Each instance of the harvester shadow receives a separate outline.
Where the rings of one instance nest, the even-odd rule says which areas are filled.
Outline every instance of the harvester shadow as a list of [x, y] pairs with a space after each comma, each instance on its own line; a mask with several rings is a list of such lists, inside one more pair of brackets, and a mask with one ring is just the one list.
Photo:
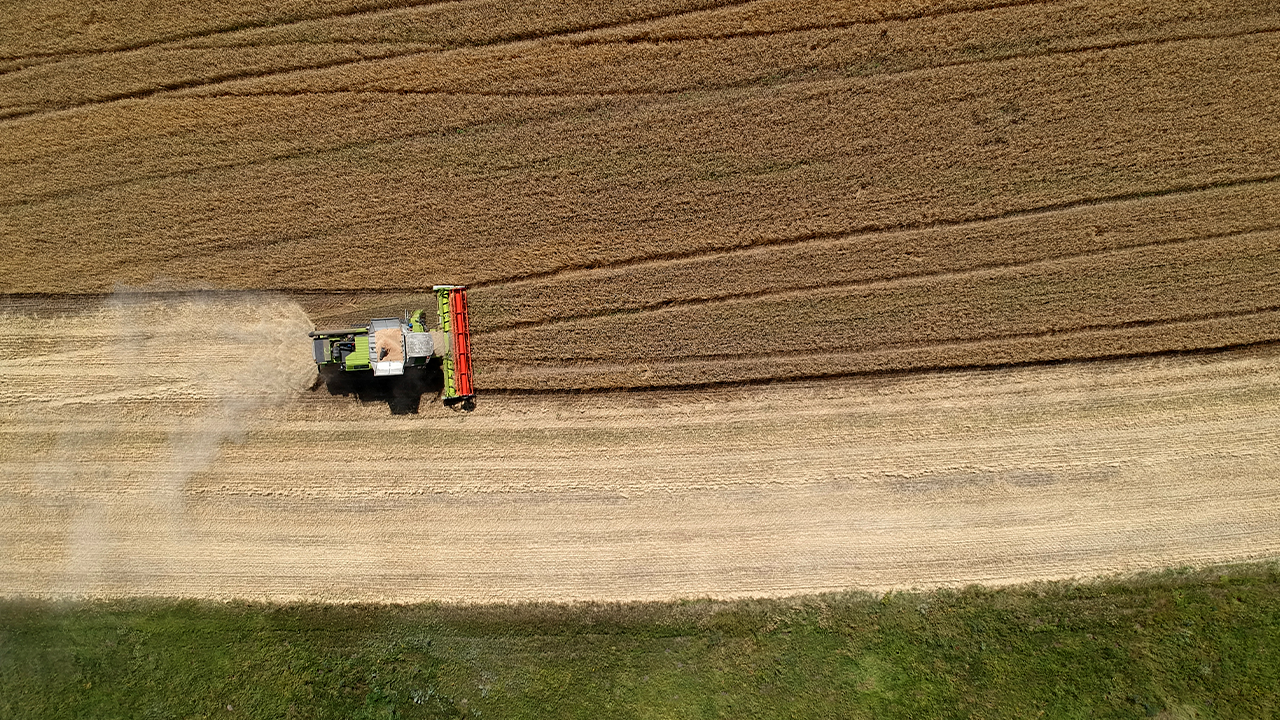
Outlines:
[[336, 366], [321, 366], [319, 374], [311, 389], [316, 391], [323, 385], [331, 395], [354, 396], [362, 403], [386, 402], [392, 415], [418, 414], [423, 395], [439, 396], [445, 384], [440, 359], [434, 359], [424, 367], [407, 367], [403, 375], [375, 377], [371, 370], [351, 372], [343, 371]]

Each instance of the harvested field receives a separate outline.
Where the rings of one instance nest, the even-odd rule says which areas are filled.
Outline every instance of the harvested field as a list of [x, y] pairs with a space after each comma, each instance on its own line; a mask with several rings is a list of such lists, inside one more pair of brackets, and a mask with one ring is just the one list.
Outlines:
[[0, 587], [8, 594], [142, 594], [343, 600], [661, 598], [677, 595], [775, 595], [855, 586], [883, 588], [1085, 575], [1280, 552], [1280, 450], [1280, 355], [1274, 347], [1216, 355], [827, 381], [729, 390], [571, 396], [489, 396], [471, 416], [429, 409], [417, 417], [390, 417], [385, 407], [303, 390], [312, 376], [307, 345], [291, 342], [307, 325], [298, 305], [269, 298], [238, 301], [191, 296], [181, 300], [122, 300], [55, 319], [0, 315], [3, 330], [31, 340], [0, 360], [6, 382], [0, 400], [0, 544], [9, 560], [0, 567]]
[[[641, 0], [619, 4], [372, 1], [174, 7], [167, 13], [38, 2], [0, 23], [0, 309], [14, 347], [0, 352], [0, 405], [6, 424], [2, 592], [164, 593], [353, 599], [567, 597], [761, 593], [1051, 577], [1275, 553], [1275, 351], [1280, 329], [1280, 2], [962, 0], [788, 3], [772, 0]], [[431, 306], [431, 283], [469, 284], [480, 412], [389, 417], [387, 406], [314, 392], [305, 332]]]

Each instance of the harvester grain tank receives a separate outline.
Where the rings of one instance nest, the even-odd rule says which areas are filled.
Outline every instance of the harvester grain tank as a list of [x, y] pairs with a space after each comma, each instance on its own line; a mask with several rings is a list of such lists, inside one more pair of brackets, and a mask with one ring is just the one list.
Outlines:
[[435, 358], [440, 358], [444, 378], [443, 401], [446, 406], [467, 411], [474, 409], [475, 393], [472, 380], [468, 307], [465, 286], [438, 285], [433, 287], [436, 298], [434, 313], [422, 308], [403, 319], [393, 318], [374, 319], [367, 326], [311, 332], [314, 358], [317, 365], [354, 373], [370, 372], [376, 377], [404, 375], [406, 368], [424, 367]]

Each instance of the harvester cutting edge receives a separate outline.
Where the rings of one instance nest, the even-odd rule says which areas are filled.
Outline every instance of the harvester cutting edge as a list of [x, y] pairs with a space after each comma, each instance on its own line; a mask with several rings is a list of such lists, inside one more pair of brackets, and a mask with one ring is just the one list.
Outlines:
[[333, 367], [346, 372], [371, 372], [375, 377], [403, 375], [406, 367], [424, 367], [435, 357], [441, 357], [444, 379], [443, 402], [446, 406], [467, 411], [474, 409], [475, 395], [472, 376], [467, 296], [465, 286], [439, 285], [433, 287], [436, 297], [436, 321], [431, 327], [427, 325], [428, 312], [421, 308], [404, 319], [386, 318], [372, 319], [368, 326], [311, 332], [314, 359], [319, 367]]
[[461, 403], [474, 398], [471, 364], [468, 308], [465, 287], [453, 286], [436, 286], [437, 298], [437, 313], [444, 331], [452, 340], [452, 352], [444, 356], [444, 403], [449, 406]]

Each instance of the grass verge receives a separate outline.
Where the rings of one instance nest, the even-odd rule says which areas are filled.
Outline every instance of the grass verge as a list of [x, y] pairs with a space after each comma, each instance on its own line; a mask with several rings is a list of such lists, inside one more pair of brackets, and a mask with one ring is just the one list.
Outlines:
[[1280, 567], [1273, 563], [1186, 570], [1098, 581], [887, 594], [881, 597], [850, 593], [768, 600], [460, 606], [430, 604], [407, 606], [223, 603], [184, 600], [0, 601], [0, 718], [174, 717], [424, 718], [973, 717], [1260, 718], [1280, 715]]

